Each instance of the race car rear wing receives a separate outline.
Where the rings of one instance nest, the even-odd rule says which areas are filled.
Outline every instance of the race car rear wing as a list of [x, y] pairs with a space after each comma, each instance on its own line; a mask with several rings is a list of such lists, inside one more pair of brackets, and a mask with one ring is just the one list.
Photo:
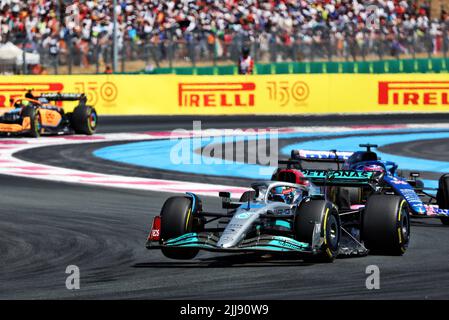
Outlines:
[[291, 159], [296, 160], [302, 161], [321, 162], [343, 163], [354, 153], [352, 152], [341, 151], [333, 150], [327, 151], [307, 150], [295, 149], [291, 151]]
[[383, 172], [367, 171], [345, 170], [323, 170], [303, 169], [299, 171], [304, 175], [305, 178], [309, 180], [313, 183], [318, 186], [351, 186], [358, 187], [366, 185], [373, 185], [375, 182], [375, 180], [383, 175]]
[[80, 103], [84, 103], [88, 100], [87, 99], [86, 95], [83, 93], [42, 93], [41, 95], [36, 98], [41, 98], [45, 99], [49, 101], [80, 101]]

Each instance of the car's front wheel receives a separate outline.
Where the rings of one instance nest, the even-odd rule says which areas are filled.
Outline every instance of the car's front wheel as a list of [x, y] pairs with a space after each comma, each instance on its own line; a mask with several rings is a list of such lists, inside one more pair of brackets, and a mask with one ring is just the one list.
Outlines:
[[[161, 240], [164, 241], [181, 236], [188, 233], [192, 232], [193, 226], [193, 221], [192, 202], [189, 197], [175, 196], [167, 199], [162, 208], [161, 213]], [[173, 259], [179, 259], [183, 260], [192, 259], [198, 254], [199, 249], [193, 248], [178, 248], [162, 247], [162, 253], [167, 257]]]
[[29, 133], [28, 131], [29, 136], [36, 138], [40, 136], [41, 132], [41, 122], [40, 115], [38, 109], [34, 108], [34, 107], [29, 106], [24, 108], [22, 112], [22, 118], [29, 117], [30, 124], [30, 128]]
[[[338, 255], [340, 239], [341, 238], [340, 221], [336, 207], [331, 202], [324, 200], [308, 200], [301, 203], [297, 210], [295, 215], [294, 226], [295, 237], [298, 241], [312, 244], [317, 231], [323, 242], [317, 255], [315, 255], [312, 259], [321, 262], [332, 262]], [[314, 229], [319, 226], [319, 230]]]

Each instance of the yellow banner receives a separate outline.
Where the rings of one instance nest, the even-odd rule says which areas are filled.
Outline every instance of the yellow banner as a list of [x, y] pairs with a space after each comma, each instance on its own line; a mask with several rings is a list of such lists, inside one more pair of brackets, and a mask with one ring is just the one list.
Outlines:
[[[449, 77], [445, 74], [384, 74], [380, 75], [356, 74], [296, 74], [292, 75], [213, 76], [147, 75], [112, 75], [2, 76], [0, 82], [0, 106], [8, 105], [11, 98], [22, 95], [29, 89], [33, 89], [36, 94], [43, 92], [84, 92], [88, 97], [88, 102], [95, 107], [100, 115], [217, 115], [266, 114], [381, 113], [406, 112], [449, 112]], [[64, 108], [71, 108], [70, 103], [64, 103]]]

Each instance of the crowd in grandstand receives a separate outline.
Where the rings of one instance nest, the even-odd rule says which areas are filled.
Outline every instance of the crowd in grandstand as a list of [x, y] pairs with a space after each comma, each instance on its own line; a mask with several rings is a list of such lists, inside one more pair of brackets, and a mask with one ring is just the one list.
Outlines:
[[[157, 49], [146, 53], [157, 59], [167, 59], [170, 54], [183, 54], [185, 59], [192, 59], [192, 54], [198, 57], [233, 58], [243, 43], [250, 43], [252, 50], [257, 50], [258, 59], [267, 55], [269, 60], [290, 59], [297, 60], [310, 58], [347, 56], [353, 58], [371, 53], [390, 55], [409, 53], [417, 49], [432, 53], [446, 50], [449, 30], [449, 15], [443, 10], [440, 16], [430, 18], [429, 5], [425, 3], [417, 6], [416, 1], [394, 0], [242, 0], [117, 0], [116, 12], [118, 21], [117, 29], [119, 50], [130, 56], [147, 46]], [[10, 41], [31, 51], [35, 50], [56, 57], [70, 50], [76, 51], [79, 65], [86, 65], [100, 56], [106, 58], [113, 32], [113, 0], [68, 1], [56, 0], [0, 0], [0, 44]]]

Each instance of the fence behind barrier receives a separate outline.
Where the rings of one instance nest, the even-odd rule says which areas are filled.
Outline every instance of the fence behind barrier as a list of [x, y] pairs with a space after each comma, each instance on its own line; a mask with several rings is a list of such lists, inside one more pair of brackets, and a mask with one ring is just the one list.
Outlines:
[[[356, 32], [349, 30], [339, 33], [328, 29], [328, 25], [318, 26], [307, 32], [300, 31], [290, 34], [271, 32], [260, 32], [253, 34], [235, 32], [231, 34], [218, 35], [210, 31], [200, 31], [188, 32], [180, 38], [175, 35], [172, 30], [167, 30], [160, 34], [148, 34], [131, 38], [125, 33], [118, 45], [118, 64], [116, 72], [152, 72], [156, 69], [176, 69], [180, 75], [184, 67], [195, 68], [205, 66], [218, 67], [236, 63], [243, 45], [248, 47], [255, 61], [260, 64], [277, 63], [319, 62], [323, 65], [327, 63], [339, 62], [351, 69], [349, 62], [359, 62], [355, 65], [377, 61], [382, 62], [386, 60], [448, 58], [449, 46], [449, 21], [440, 21], [435, 25], [436, 29], [430, 28], [423, 30], [416, 28], [395, 33], [391, 31], [373, 32], [368, 27]], [[58, 39], [56, 45], [50, 41], [42, 42], [30, 41], [18, 32], [8, 40], [27, 51], [39, 54], [41, 63], [46, 73], [59, 74], [96, 74], [105, 72], [107, 66], [112, 67], [112, 39], [108, 36], [93, 36], [88, 40], [68, 34], [63, 38]], [[11, 69], [10, 72], [31, 74], [37, 72], [32, 65]], [[233, 72], [224, 67], [227, 73]]]

